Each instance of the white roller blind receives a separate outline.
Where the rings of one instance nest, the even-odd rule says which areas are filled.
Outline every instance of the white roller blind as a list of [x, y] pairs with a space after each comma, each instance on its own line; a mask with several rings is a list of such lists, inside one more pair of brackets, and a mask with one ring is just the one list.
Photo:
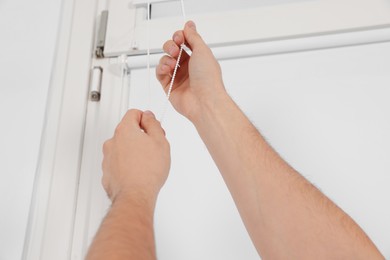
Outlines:
[[[315, 1], [293, 1], [283, 4], [262, 6], [245, 9], [188, 15], [187, 18], [196, 21], [198, 28], [206, 42], [211, 46], [228, 46], [236, 44], [271, 41], [345, 32], [366, 30], [376, 28], [388, 28], [390, 24], [390, 3], [386, 0], [317, 0]], [[104, 52], [106, 57], [117, 56], [124, 53], [131, 55], [145, 54], [148, 47], [154, 52], [161, 52], [161, 47], [166, 40], [170, 38], [173, 32], [183, 28], [183, 19], [180, 12], [171, 16], [153, 19], [148, 23], [145, 8], [129, 4], [129, 0], [110, 1], [106, 43]], [[192, 9], [186, 7], [188, 13]]]

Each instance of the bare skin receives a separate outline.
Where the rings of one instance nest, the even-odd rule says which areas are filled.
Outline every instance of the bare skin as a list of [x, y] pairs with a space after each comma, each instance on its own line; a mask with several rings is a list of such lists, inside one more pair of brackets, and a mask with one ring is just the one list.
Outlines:
[[[218, 167], [235, 201], [237, 207], [259, 255], [264, 259], [385, 259], [360, 227], [345, 213], [283, 160], [267, 143], [225, 91], [219, 64], [208, 47], [197, 32], [194, 22], [188, 22], [183, 30], [175, 33], [172, 40], [167, 41], [163, 48], [167, 55], [162, 58], [156, 70], [157, 78], [167, 92], [180, 47], [183, 42], [193, 51], [191, 57], [183, 52], [183, 58], [171, 96], [171, 103], [177, 111], [186, 117], [194, 124]], [[103, 175], [103, 185], [113, 202], [111, 209], [99, 230], [86, 259], [156, 259], [153, 231], [153, 214], [157, 196], [168, 175], [170, 162], [169, 147], [161, 127], [152, 114], [132, 110], [124, 117], [113, 138], [106, 142], [104, 148]]]
[[143, 112], [136, 110], [129, 110], [117, 128], [113, 138], [105, 142], [103, 149], [104, 155], [102, 184], [112, 202], [112, 206], [95, 237], [86, 259], [92, 260], [105, 259], [115, 260], [126, 259], [156, 259], [153, 225], [153, 217], [156, 200], [159, 191], [167, 179], [170, 166], [170, 147], [165, 137], [165, 133], [151, 112]]

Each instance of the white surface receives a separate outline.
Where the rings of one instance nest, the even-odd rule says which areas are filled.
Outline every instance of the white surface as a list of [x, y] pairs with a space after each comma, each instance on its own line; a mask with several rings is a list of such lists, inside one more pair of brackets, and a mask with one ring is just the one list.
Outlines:
[[[342, 47], [366, 44], [378, 43], [390, 41], [390, 27], [380, 29], [352, 32], [337, 34], [325, 35], [301, 38], [289, 39], [268, 42], [226, 46], [222, 47], [216, 47], [212, 48], [213, 53], [216, 58], [220, 60], [224, 60], [257, 56], [280, 54], [311, 50], [317, 50], [331, 48]], [[132, 69], [139, 69], [147, 66], [147, 59], [142, 55], [137, 55], [135, 56], [128, 56], [127, 61], [127, 65]], [[118, 75], [121, 73], [121, 67], [119, 59], [111, 59], [112, 63], [110, 70]], [[159, 53], [150, 55], [150, 61], [151, 65], [156, 66], [163, 55], [163, 53]]]
[[2, 0], [0, 4], [0, 115], [1, 122], [0, 133], [0, 206], [1, 210], [0, 219], [0, 260], [20, 259], [22, 252], [32, 191], [38, 156], [46, 105], [47, 96], [55, 48], [61, 0], [42, 0], [38, 1], [18, 0]]
[[[317, 35], [381, 27], [390, 25], [390, 2], [386, 0], [317, 0], [315, 1], [295, 1], [283, 4], [262, 6], [245, 9], [188, 15], [186, 19], [192, 19], [197, 23], [197, 27], [202, 36], [211, 47], [247, 43], [271, 41], [279, 39], [287, 39]], [[110, 1], [109, 10], [109, 18], [105, 51], [106, 57], [117, 56], [124, 53], [135, 54], [145, 54], [149, 45], [152, 53], [161, 51], [161, 47], [167, 39], [171, 38], [173, 32], [182, 29], [184, 21], [181, 12], [174, 16], [153, 19], [149, 22], [144, 19], [139, 20], [139, 16], [133, 13], [139, 12], [125, 0]], [[147, 34], [149, 30], [152, 37], [148, 45]], [[187, 13], [192, 9], [187, 8]]]
[[[307, 1], [318, 1], [316, 0], [214, 0], [210, 1], [190, 0], [184, 0], [184, 4], [188, 14], [191, 15], [196, 14], [200, 14], [216, 12], [231, 11], [235, 11], [244, 9], [248, 9], [256, 7], [276, 5]], [[180, 16], [181, 12], [181, 5], [180, 0], [174, 1], [169, 1], [165, 3], [157, 3], [152, 5], [152, 19], [169, 16]], [[143, 0], [139, 2], [147, 2]]]
[[37, 183], [37, 189], [34, 195], [34, 204], [30, 220], [28, 241], [24, 255], [26, 260], [67, 260], [71, 258], [72, 240], [76, 210], [77, 191], [79, 185], [81, 157], [83, 150], [84, 130], [87, 111], [89, 82], [91, 67], [91, 58], [93, 51], [93, 42], [95, 34], [96, 14], [100, 12], [99, 3], [104, 4], [104, 1], [89, 0], [63, 1], [62, 14], [58, 47], [51, 86], [51, 92], [47, 120], [41, 158], [39, 164]]
[[388, 260], [390, 256], [390, 188], [390, 101], [390, 43], [380, 44], [292, 54], [222, 62], [226, 85], [230, 93], [244, 111], [265, 136], [276, 150], [294, 167], [312, 182], [342, 208], [365, 230]]
[[[390, 75], [388, 71], [390, 64], [390, 43], [362, 46], [233, 60], [221, 62], [226, 86], [229, 92], [249, 117], [281, 155], [357, 221], [374, 241], [386, 257], [390, 257], [390, 223], [390, 191], [388, 187], [390, 180], [390, 123], [388, 119], [390, 115]], [[172, 160], [171, 174], [159, 197], [155, 220], [158, 256], [159, 260], [201, 259], [205, 260], [224, 259], [259, 259], [257, 254], [247, 234], [228, 191], [214, 164], [192, 125], [170, 108], [163, 126], [171, 144]], [[80, 184], [80, 217], [77, 231], [83, 238], [85, 251], [108, 208], [109, 204], [100, 183], [102, 154], [99, 148], [106, 139], [111, 137], [119, 119], [121, 105], [112, 97], [124, 95], [120, 78], [106, 71], [101, 104], [90, 104], [83, 163], [82, 180]], [[147, 70], [132, 70], [129, 102], [131, 107], [146, 109], [148, 99]], [[162, 90], [152, 74], [152, 110], [160, 117], [165, 100]]]

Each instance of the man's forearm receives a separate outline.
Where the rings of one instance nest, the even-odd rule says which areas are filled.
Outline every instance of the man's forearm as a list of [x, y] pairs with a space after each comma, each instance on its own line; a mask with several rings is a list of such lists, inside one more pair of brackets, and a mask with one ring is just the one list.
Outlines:
[[136, 198], [131, 195], [126, 197], [119, 197], [114, 201], [110, 210], [103, 222], [92, 244], [87, 257], [88, 260], [111, 259], [115, 260], [142, 259], [148, 260], [156, 259], [153, 225], [153, 214], [155, 203], [153, 200]]
[[226, 95], [222, 95], [205, 106], [201, 114], [192, 120], [216, 163], [234, 199], [253, 242], [261, 255], [266, 259], [327, 259], [336, 257], [346, 259], [379, 259], [383, 258], [370, 240], [355, 222], [285, 162], [280, 157], [269, 145], [231, 99]]

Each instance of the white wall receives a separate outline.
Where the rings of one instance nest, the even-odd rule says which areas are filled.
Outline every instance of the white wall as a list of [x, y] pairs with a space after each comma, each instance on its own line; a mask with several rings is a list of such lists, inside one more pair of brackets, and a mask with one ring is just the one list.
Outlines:
[[386, 259], [390, 259], [390, 191], [389, 187], [390, 181], [390, 87], [390, 42], [375, 44], [289, 54], [222, 62], [226, 87], [234, 99], [280, 155], [338, 205], [358, 223], [377, 246]]
[[61, 0], [40, 0], [36, 1], [22, 0], [0, 0], [0, 7], [0, 130], [0, 246], [0, 260], [20, 259], [22, 251], [31, 197], [39, 150], [42, 129], [44, 121], [45, 110], [52, 65], [55, 52], [58, 25], [60, 14]]

